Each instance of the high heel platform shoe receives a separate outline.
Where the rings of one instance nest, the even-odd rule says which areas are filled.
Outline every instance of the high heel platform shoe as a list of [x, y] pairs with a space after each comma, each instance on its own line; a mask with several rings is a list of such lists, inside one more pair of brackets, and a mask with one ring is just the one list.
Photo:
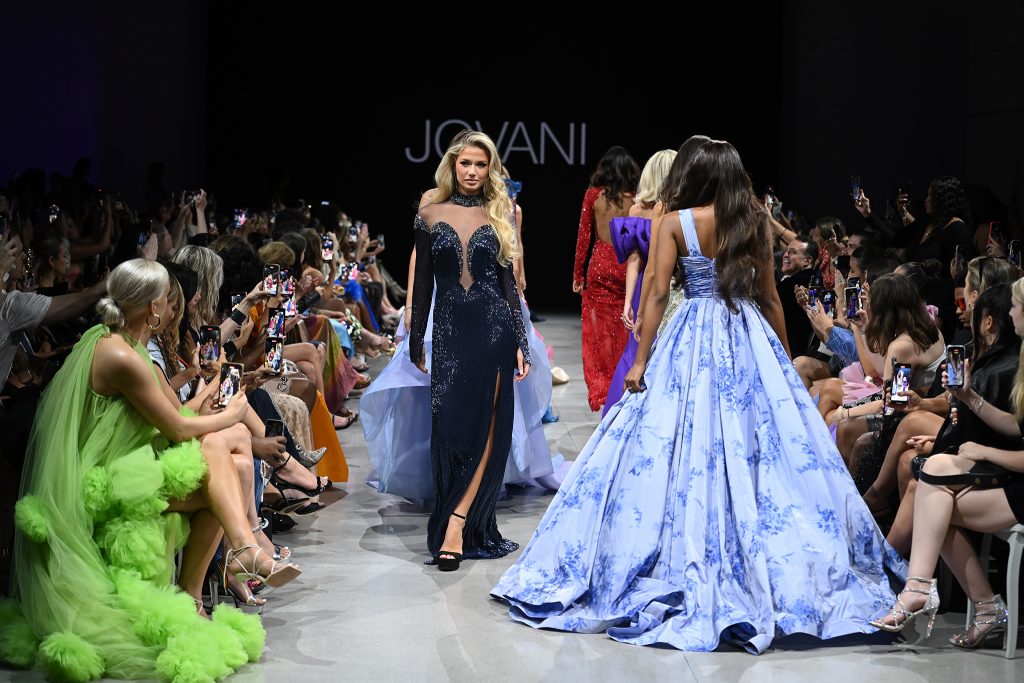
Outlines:
[[[930, 590], [926, 591], [905, 586], [897, 597], [896, 603], [885, 617], [869, 622], [872, 626], [888, 632], [900, 632], [920, 615], [927, 614], [929, 619], [924, 637], [929, 637], [933, 628], [939, 603], [936, 580], [918, 577], [908, 577], [907, 584], [912, 581], [923, 584], [928, 584]], [[926, 602], [922, 608], [912, 612], [907, 609], [901, 598], [904, 593], [915, 593], [927, 596]], [[884, 618], [893, 616], [894, 623], [886, 623]]]
[[[223, 581], [227, 586], [226, 573], [229, 571], [242, 581], [253, 580], [270, 587], [274, 588], [282, 586], [297, 578], [302, 573], [299, 568], [291, 564], [282, 564], [270, 559], [258, 562], [259, 554], [268, 554], [257, 545], [247, 545], [237, 549], [231, 549], [226, 553], [225, 560]], [[239, 558], [241, 554], [252, 548], [254, 552], [249, 568], [245, 566]], [[258, 572], [265, 568], [269, 563], [270, 571], [264, 575]]]
[[[446, 572], [454, 571], [459, 569], [463, 556], [461, 553], [441, 549], [435, 559], [439, 571]], [[454, 512], [450, 515], [459, 518], [465, 521], [466, 517]], [[442, 557], [444, 554], [451, 557]]]
[[992, 599], [975, 602], [975, 618], [966, 633], [953, 635], [948, 641], [955, 646], [968, 649], [975, 649], [982, 645], [990, 636], [1001, 633], [1005, 636], [1008, 625], [1008, 610], [1000, 595], [996, 595]]

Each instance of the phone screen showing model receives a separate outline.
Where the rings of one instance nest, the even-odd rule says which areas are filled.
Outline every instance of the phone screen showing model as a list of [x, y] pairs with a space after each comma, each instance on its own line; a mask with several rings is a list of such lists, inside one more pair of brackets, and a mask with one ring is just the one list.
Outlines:
[[269, 371], [275, 374], [281, 374], [283, 366], [283, 353], [284, 339], [280, 337], [268, 337], [265, 342], [265, 368]]
[[959, 388], [964, 386], [966, 348], [962, 345], [947, 345], [946, 355], [947, 365], [946, 369], [947, 375], [947, 386], [951, 388]]
[[265, 437], [270, 438], [284, 436], [284, 423], [282, 420], [274, 419], [268, 419], [265, 424]]
[[221, 367], [220, 382], [217, 398], [217, 405], [222, 408], [227, 406], [233, 396], [239, 392], [243, 367], [241, 364], [231, 363], [226, 363]]
[[263, 279], [264, 291], [271, 296], [277, 296], [279, 292], [281, 269], [279, 265], [266, 265], [264, 269]]
[[271, 337], [284, 337], [285, 312], [283, 308], [270, 308], [268, 314], [267, 335]]
[[912, 369], [910, 364], [896, 363], [892, 383], [890, 398], [890, 402], [903, 403], [907, 403], [910, 397], [898, 395], [902, 392], [909, 392]]
[[846, 299], [846, 316], [848, 319], [855, 320], [859, 318], [859, 288], [853, 286], [845, 288], [844, 292]]
[[322, 260], [327, 261], [333, 261], [334, 255], [334, 243], [329, 235], [324, 235], [322, 238]]
[[216, 326], [202, 326], [200, 329], [200, 340], [199, 344], [201, 364], [205, 364], [216, 363], [220, 357], [220, 329]]

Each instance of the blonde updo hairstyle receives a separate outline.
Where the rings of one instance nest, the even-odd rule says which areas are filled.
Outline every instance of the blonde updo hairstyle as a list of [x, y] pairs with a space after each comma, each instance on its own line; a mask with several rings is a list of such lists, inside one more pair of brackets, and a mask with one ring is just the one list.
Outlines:
[[496, 233], [500, 246], [498, 259], [501, 264], [507, 266], [519, 257], [519, 248], [515, 229], [512, 224], [513, 206], [502, 176], [504, 168], [501, 162], [495, 145], [491, 138], [483, 132], [469, 131], [456, 136], [442, 158], [435, 174], [436, 190], [429, 200], [429, 204], [440, 203], [448, 200], [457, 188], [455, 165], [457, 158], [465, 147], [473, 146], [483, 150], [489, 160], [488, 173], [482, 188], [486, 201], [483, 207], [489, 223]]
[[104, 324], [114, 332], [123, 328], [127, 320], [147, 309], [150, 303], [160, 298], [169, 285], [169, 277], [165, 267], [156, 262], [143, 259], [133, 259], [120, 264], [111, 273], [107, 282], [108, 296], [102, 298], [97, 305], [97, 310]]
[[665, 149], [657, 152], [648, 159], [641, 174], [637, 192], [633, 202], [643, 205], [647, 209], [652, 207], [660, 200], [659, 191], [677, 155], [677, 150]]

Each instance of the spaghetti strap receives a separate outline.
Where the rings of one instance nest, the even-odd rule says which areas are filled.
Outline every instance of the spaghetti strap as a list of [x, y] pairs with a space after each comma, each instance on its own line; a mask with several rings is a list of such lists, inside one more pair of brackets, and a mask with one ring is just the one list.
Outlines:
[[691, 208], [679, 210], [680, 223], [683, 235], [687, 248], [689, 256], [703, 256], [700, 247]]

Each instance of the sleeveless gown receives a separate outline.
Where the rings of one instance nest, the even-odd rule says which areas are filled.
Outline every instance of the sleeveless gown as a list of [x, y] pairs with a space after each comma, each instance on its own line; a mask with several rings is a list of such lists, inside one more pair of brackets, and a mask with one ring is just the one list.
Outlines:
[[886, 570], [903, 577], [906, 565], [886, 543], [863, 502], [806, 390], [772, 329], [752, 301], [738, 299], [733, 313], [717, 295], [716, 261], [702, 257], [690, 210], [680, 215], [689, 255], [680, 259], [685, 272], [686, 298], [659, 338], [644, 375], [648, 391], [625, 395], [606, 415], [573, 466], [524, 552], [493, 589], [491, 594], [510, 603], [510, 617], [534, 627], [589, 633], [606, 632], [614, 639], [635, 644], [663, 644], [685, 650], [712, 651], [723, 640], [760, 654], [778, 637], [799, 632], [824, 639], [874, 631], [867, 621], [886, 612], [894, 600]]
[[[649, 255], [651, 232], [651, 219], [636, 217], [619, 217], [611, 219], [610, 230], [612, 245], [619, 263], [625, 263], [633, 251], [639, 251], [641, 263], [631, 303], [635, 318], [638, 312], [643, 279]], [[606, 414], [609, 408], [620, 399], [624, 391], [624, 381], [635, 360], [638, 344], [632, 332], [628, 332], [626, 344], [611, 379], [602, 414]]]
[[[99, 324], [85, 333], [42, 396], [27, 450], [21, 497], [16, 510], [15, 562], [12, 600], [0, 603], [0, 659], [16, 667], [38, 666], [56, 680], [85, 681], [105, 677], [124, 679], [147, 678], [186, 682], [219, 679], [260, 656], [265, 636], [258, 617], [219, 605], [210, 621], [198, 615], [192, 598], [173, 585], [174, 555], [186, 542], [189, 528], [187, 515], [164, 512], [169, 498], [183, 498], [199, 486], [207, 468], [197, 440], [171, 445], [123, 396], [101, 396], [91, 389], [90, 376], [96, 344], [111, 331]], [[134, 350], [153, 368], [148, 351], [137, 343]]]
[[427, 206], [430, 225], [420, 213], [415, 218], [416, 264], [409, 343], [410, 360], [414, 364], [424, 357], [424, 337], [433, 289], [434, 295], [431, 382], [431, 461], [436, 504], [428, 522], [428, 550], [435, 557], [441, 549], [449, 519], [482, 461], [493, 418], [493, 449], [465, 523], [463, 556], [468, 559], [501, 557], [519, 548], [518, 544], [502, 537], [496, 525], [495, 509], [510, 448], [514, 413], [513, 377], [517, 347], [530, 362], [530, 351], [520, 310], [520, 298], [511, 266], [498, 264], [499, 241], [482, 205], [483, 195], [464, 195], [454, 192], [448, 202]]

